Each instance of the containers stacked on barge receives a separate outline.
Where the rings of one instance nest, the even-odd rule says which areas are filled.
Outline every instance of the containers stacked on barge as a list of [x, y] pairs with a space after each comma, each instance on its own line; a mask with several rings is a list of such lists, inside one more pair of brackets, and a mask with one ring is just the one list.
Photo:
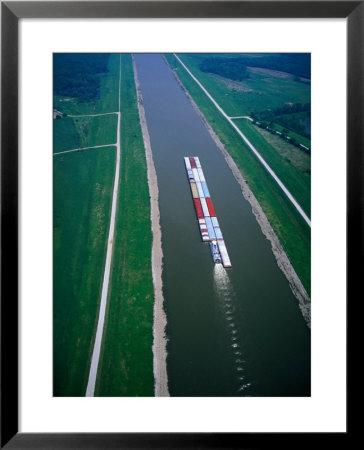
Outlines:
[[215, 263], [222, 263], [224, 267], [231, 267], [231, 263], [217, 218], [214, 206], [212, 201], [210, 195], [202, 168], [198, 157], [185, 157], [184, 159], [196, 213], [199, 224], [202, 240], [205, 242], [209, 242], [213, 259]]

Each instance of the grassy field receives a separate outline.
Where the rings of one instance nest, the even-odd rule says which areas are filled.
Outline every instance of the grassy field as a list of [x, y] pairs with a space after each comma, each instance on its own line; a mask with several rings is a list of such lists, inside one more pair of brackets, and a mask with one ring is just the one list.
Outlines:
[[53, 153], [58, 153], [58, 152], [72, 149], [80, 147], [81, 143], [81, 137], [78, 132], [75, 126], [73, 119], [68, 117], [61, 119], [53, 120]]
[[86, 152], [61, 155], [54, 157], [54, 287], [53, 294], [54, 304], [54, 396], [84, 396], [92, 351], [91, 345], [95, 331], [102, 282], [103, 268], [105, 257], [111, 202], [113, 176], [115, 169], [115, 148], [105, 148]]
[[65, 117], [54, 121], [53, 146], [53, 152], [56, 153], [76, 148], [102, 145], [115, 144], [116, 142], [117, 114], [112, 115], [91, 117]]
[[81, 138], [81, 145], [85, 147], [97, 145], [115, 144], [117, 138], [116, 134], [117, 130], [117, 114], [111, 114], [113, 115], [90, 117], [81, 117], [73, 118], [77, 131]]
[[108, 68], [108, 72], [99, 74], [100, 82], [100, 93], [99, 97], [88, 102], [81, 101], [76, 98], [57, 96], [54, 97], [54, 108], [63, 113], [75, 115], [86, 114], [98, 114], [118, 111], [118, 97], [115, 90], [118, 84], [119, 76], [119, 54], [115, 54], [110, 57]]
[[[282, 158], [285, 157], [289, 158], [292, 165], [298, 168], [301, 172], [305, 174], [309, 174], [311, 170], [311, 156], [307, 153], [301, 149], [295, 146], [289, 142], [276, 135], [271, 133], [267, 130], [256, 127], [256, 131], [263, 136], [265, 140], [273, 146], [280, 154]], [[309, 185], [310, 181], [308, 176], [307, 182]]]
[[299, 143], [309, 148], [311, 148], [311, 140], [304, 136], [303, 136], [292, 130], [288, 129], [277, 123], [272, 123], [271, 128], [280, 132], [283, 132], [283, 130], [287, 130], [287, 136], [293, 138]]
[[152, 343], [153, 311], [154, 295], [151, 268], [151, 244], [152, 240], [150, 216], [150, 204], [145, 154], [138, 113], [132, 63], [130, 55], [122, 55], [121, 126], [121, 156], [120, 190], [116, 221], [115, 244], [109, 290], [108, 306], [95, 395], [104, 396], [153, 396], [154, 390]]
[[[278, 72], [255, 68], [249, 69], [249, 78], [239, 82], [235, 81], [216, 75], [200, 71], [199, 65], [203, 58], [200, 54], [188, 55], [178, 54], [183, 61], [230, 117], [231, 116], [251, 115], [251, 112], [280, 107], [285, 103], [305, 103], [310, 101], [310, 84], [307, 84], [295, 81], [291, 75], [283, 76]], [[176, 71], [179, 74], [184, 70], [180, 65]]]
[[253, 145], [260, 153], [265, 160], [274, 171], [304, 210], [309, 217], [310, 215], [310, 156], [292, 145], [285, 142], [278, 136], [271, 135], [268, 131], [259, 129], [249, 120], [240, 119], [235, 121], [239, 128]]
[[[310, 229], [291, 203], [272, 178], [259, 162], [256, 157], [241, 139], [225, 118], [221, 115], [208, 98], [172, 54], [167, 54], [166, 58], [194, 99], [236, 163], [262, 207], [306, 289], [310, 294]], [[309, 97], [310, 89], [306, 84], [296, 82], [290, 78], [282, 78], [257, 72], [257, 76], [248, 80], [244, 80], [244, 86], [238, 90], [227, 80], [220, 80], [218, 76], [202, 73], [198, 68], [198, 58], [179, 55], [183, 61], [227, 113], [232, 116], [249, 115], [252, 110], [260, 108], [264, 109], [278, 107], [284, 102], [300, 102], [305, 103]], [[286, 159], [292, 161], [292, 157], [284, 154], [279, 155], [271, 142], [267, 141], [265, 136], [256, 131], [250, 123], [241, 121], [240, 126], [247, 127], [251, 138], [255, 140], [258, 150], [262, 151], [258, 144], [264, 146], [263, 150], [274, 163], [275, 167], [293, 184], [295, 192], [299, 192], [301, 186], [305, 185], [304, 192], [299, 195], [307, 210], [310, 211], [309, 178], [309, 173], [298, 168]], [[294, 180], [294, 174], [298, 174], [298, 181]]]
[[[85, 396], [99, 309], [110, 219], [112, 193], [115, 171], [116, 147], [104, 147], [54, 156], [54, 350], [54, 396]], [[122, 55], [121, 130], [121, 159], [119, 192], [108, 300], [97, 383], [95, 395], [110, 396], [148, 396], [154, 394], [153, 360], [152, 349], [153, 304], [154, 300], [151, 266], [151, 236], [150, 206], [144, 147], [139, 122], [134, 81], [130, 55]], [[65, 118], [54, 120], [54, 153], [79, 147], [116, 143], [117, 115], [99, 117]], [[102, 79], [100, 95], [98, 99], [87, 104], [72, 100], [58, 103], [57, 109], [68, 114], [95, 114], [118, 110], [119, 54], [110, 55], [108, 73], [100, 75]]]
[[[53, 250], [54, 272], [54, 295], [53, 299], [54, 313], [54, 396], [81, 396], [85, 394], [99, 305], [106, 251], [107, 235], [109, 227], [112, 191], [115, 169], [115, 148], [108, 147], [54, 156], [53, 181], [54, 246]], [[108, 74], [103, 75], [104, 83], [98, 100], [87, 105], [83, 103], [84, 113], [104, 111], [106, 105], [115, 102], [108, 97], [117, 97], [119, 68], [118, 57], [111, 57]], [[71, 149], [79, 146], [82, 140], [73, 118], [54, 119], [54, 152]], [[96, 145], [100, 143], [96, 129], [89, 133], [89, 145]], [[109, 133], [108, 142], [115, 141], [115, 130], [108, 129]], [[72, 108], [69, 102], [68, 114], [76, 114], [80, 112], [78, 107]]]

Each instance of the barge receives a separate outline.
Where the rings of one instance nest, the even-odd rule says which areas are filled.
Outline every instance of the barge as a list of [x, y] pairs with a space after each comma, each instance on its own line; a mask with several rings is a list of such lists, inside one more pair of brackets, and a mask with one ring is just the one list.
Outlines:
[[201, 236], [203, 242], [208, 242], [210, 247], [213, 260], [216, 264], [223, 264], [224, 267], [231, 267], [231, 263], [217, 218], [214, 206], [209, 192], [204, 174], [198, 157], [184, 157], [184, 159], [196, 214], [199, 225]]

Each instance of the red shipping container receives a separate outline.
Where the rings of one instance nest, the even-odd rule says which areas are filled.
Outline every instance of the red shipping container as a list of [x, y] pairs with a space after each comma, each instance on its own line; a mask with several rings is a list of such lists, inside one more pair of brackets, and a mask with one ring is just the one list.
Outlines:
[[205, 198], [208, 208], [210, 215], [210, 217], [216, 217], [216, 215], [213, 204], [211, 198]]
[[193, 157], [190, 157], [189, 160], [190, 160], [191, 168], [197, 168], [196, 163]]
[[194, 201], [196, 213], [198, 219], [203, 219], [204, 217], [204, 216], [200, 200], [199, 198], [195, 199], [195, 198], [193, 199]]

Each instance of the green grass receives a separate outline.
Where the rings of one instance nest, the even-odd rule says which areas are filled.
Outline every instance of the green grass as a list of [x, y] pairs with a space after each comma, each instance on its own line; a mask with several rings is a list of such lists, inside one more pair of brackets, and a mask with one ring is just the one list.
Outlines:
[[113, 115], [90, 117], [81, 117], [73, 118], [77, 130], [83, 147], [103, 145], [116, 143], [117, 135], [116, 136], [117, 128], [117, 114], [111, 114]]
[[311, 198], [310, 193], [310, 172], [306, 172], [310, 169], [310, 157], [292, 145], [285, 142], [277, 136], [272, 135], [268, 132], [257, 127], [249, 120], [240, 119], [235, 121], [239, 128], [258, 151], [304, 210], [309, 217], [310, 215]]
[[[115, 144], [116, 138], [117, 115], [111, 115], [95, 117], [72, 117], [66, 116], [61, 119], [53, 119], [53, 153], [74, 149], [79, 147]], [[109, 72], [98, 75], [101, 79], [100, 95], [99, 99], [81, 103], [71, 98], [63, 99], [59, 97], [54, 97], [54, 107], [58, 110], [69, 115], [92, 114], [100, 114], [118, 111], [118, 92], [119, 70], [119, 56], [115, 54], [110, 56], [108, 67]]]
[[[267, 142], [272, 145], [281, 156], [283, 158], [289, 158], [290, 163], [306, 175], [310, 173], [311, 169], [311, 156], [307, 153], [284, 139], [268, 131], [269, 130], [262, 129], [256, 126], [256, 132], [262, 135]], [[308, 185], [310, 182], [310, 178], [307, 181]]]
[[[199, 68], [201, 58], [198, 54], [192, 55], [179, 54], [178, 55], [191, 71], [226, 112], [230, 116], [250, 115], [251, 112], [281, 107], [288, 102], [295, 103], [299, 102], [304, 103], [310, 102], [310, 84], [306, 84], [296, 81], [290, 76], [283, 78], [273, 72], [268, 72], [261, 69], [253, 69], [249, 71], [250, 78], [241, 82], [237, 82], [220, 76], [202, 72]], [[177, 69], [179, 75], [184, 69], [179, 65], [173, 64]], [[174, 58], [171, 54], [169, 57]]]
[[[54, 396], [85, 396], [99, 309], [110, 219], [112, 193], [115, 171], [115, 148], [108, 147], [54, 156], [54, 380]], [[121, 159], [119, 192], [108, 300], [97, 383], [95, 396], [153, 396], [154, 389], [152, 343], [153, 311], [154, 298], [151, 265], [151, 248], [152, 240], [150, 216], [150, 203], [144, 147], [139, 121], [136, 99], [136, 94], [130, 55], [122, 55], [121, 132]], [[58, 119], [54, 137], [56, 151], [78, 147], [77, 139], [81, 140], [81, 146], [93, 146], [116, 142], [117, 115], [88, 118], [73, 118]], [[92, 114], [118, 110], [119, 53], [110, 56], [109, 73], [103, 77], [100, 99], [87, 105], [67, 102], [68, 114]], [[81, 138], [86, 125], [87, 140]]]
[[[54, 329], [53, 336], [54, 396], [84, 396], [88, 377], [99, 306], [106, 253], [107, 236], [110, 222], [111, 200], [115, 169], [115, 148], [107, 147], [54, 156], [53, 175], [53, 208], [54, 220], [53, 249], [53, 264], [54, 270], [53, 291]], [[109, 82], [105, 78], [98, 101], [83, 105], [83, 113], [90, 114], [94, 108], [102, 112], [111, 102], [118, 104], [118, 83], [114, 83], [119, 78], [119, 56], [110, 56], [109, 69]], [[79, 146], [80, 138], [72, 118], [54, 119], [54, 151], [68, 150]], [[104, 129], [106, 142], [115, 142], [116, 128], [112, 131], [111, 124]], [[100, 129], [96, 127], [92, 132], [95, 140]], [[81, 112], [69, 109], [69, 113]]]
[[115, 246], [113, 256], [106, 321], [95, 395], [104, 396], [154, 396], [153, 361], [152, 347], [153, 307], [154, 299], [151, 266], [151, 247], [152, 239], [150, 215], [150, 202], [147, 178], [147, 169], [143, 141], [139, 121], [133, 72], [130, 55], [122, 55], [121, 130], [121, 165], [118, 207], [116, 221]]
[[[190, 76], [182, 67], [173, 55], [167, 54], [166, 57], [172, 68], [177, 68], [177, 74], [194, 99], [236, 163], [263, 209], [269, 221], [279, 238], [298, 275], [309, 293], [311, 276], [310, 269], [310, 228], [303, 219], [270, 175], [230, 125]], [[214, 77], [201, 76], [201, 72], [192, 71], [213, 96], [219, 90], [219, 94], [216, 99], [222, 107], [230, 108], [226, 113], [233, 115], [242, 115], [250, 112], [251, 105], [245, 111], [243, 106], [237, 114], [237, 106], [231, 101], [222, 102], [221, 99], [225, 92], [218, 84], [215, 88]], [[189, 60], [182, 56], [183, 60], [191, 70]], [[275, 96], [280, 97], [279, 89]], [[270, 154], [275, 154], [270, 148]], [[255, 134], [255, 138], [259, 139], [259, 136]], [[265, 143], [265, 148], [269, 151], [268, 147]], [[304, 87], [303, 83], [297, 83]], [[269, 95], [273, 98], [273, 92]], [[299, 101], [297, 97], [293, 101]], [[273, 100], [269, 103], [273, 106]]]
[[119, 54], [112, 54], [109, 60], [108, 68], [108, 72], [106, 73], [99, 74], [100, 80], [100, 95], [98, 99], [94, 99], [89, 102], [82, 102], [74, 98], [55, 96], [54, 99], [54, 108], [63, 113], [76, 115], [83, 114], [96, 114], [114, 112], [118, 111], [118, 96], [116, 93], [118, 92], [119, 70]]
[[115, 144], [116, 142], [117, 114], [112, 115], [92, 117], [79, 117], [75, 118], [67, 117], [60, 119], [53, 120], [54, 127], [53, 140], [53, 152], [56, 153], [81, 147], [85, 147], [102, 145]]
[[311, 148], [311, 140], [306, 137], [301, 135], [296, 132], [285, 127], [277, 123], [273, 123], [270, 127], [277, 131], [281, 132], [284, 130], [288, 130], [287, 136], [293, 138], [299, 143], [309, 148]]
[[81, 139], [79, 134], [75, 126], [73, 119], [66, 117], [68, 118], [56, 119], [53, 120], [53, 153], [58, 153], [58, 152], [72, 149], [77, 148], [81, 145]]
[[152, 240], [150, 214], [150, 203], [145, 154], [138, 114], [132, 64], [130, 55], [122, 55], [121, 130], [121, 165], [118, 208], [117, 210], [115, 240], [109, 289], [108, 305], [95, 395], [102, 396], [154, 396], [153, 360], [152, 349], [153, 306], [154, 300], [151, 266], [151, 246]]
[[54, 281], [53, 298], [54, 312], [54, 396], [83, 396], [85, 393], [92, 350], [91, 345], [95, 331], [105, 258], [111, 201], [113, 176], [115, 168], [115, 148], [108, 148], [55, 156], [53, 173], [54, 181]]

